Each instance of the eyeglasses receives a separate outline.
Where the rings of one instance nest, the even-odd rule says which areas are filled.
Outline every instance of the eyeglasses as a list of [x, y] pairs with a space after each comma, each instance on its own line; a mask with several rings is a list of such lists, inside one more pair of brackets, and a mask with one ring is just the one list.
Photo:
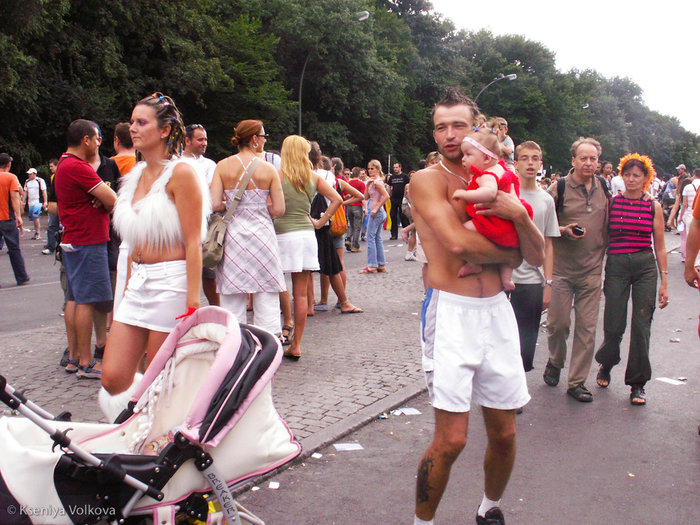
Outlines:
[[270, 136], [267, 134], [257, 134], [255, 135], [259, 137], [266, 138], [266, 139]]

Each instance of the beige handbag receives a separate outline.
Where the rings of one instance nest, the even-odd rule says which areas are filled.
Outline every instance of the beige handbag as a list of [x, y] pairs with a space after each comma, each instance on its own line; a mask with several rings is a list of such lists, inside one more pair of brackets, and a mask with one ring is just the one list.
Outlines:
[[208, 225], [207, 234], [202, 246], [202, 263], [204, 267], [211, 269], [216, 268], [223, 258], [224, 250], [224, 241], [227, 228], [250, 181], [261, 159], [256, 158], [253, 162], [241, 181], [236, 195], [234, 201], [228, 209], [223, 217], [217, 214], [212, 213], [209, 218]]

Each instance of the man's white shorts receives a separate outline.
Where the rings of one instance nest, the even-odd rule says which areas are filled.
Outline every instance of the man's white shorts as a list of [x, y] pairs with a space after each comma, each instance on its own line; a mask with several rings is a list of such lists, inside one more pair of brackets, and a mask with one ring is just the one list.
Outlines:
[[523, 406], [530, 400], [520, 353], [518, 327], [511, 305], [504, 292], [488, 298], [475, 298], [453, 294], [430, 288], [422, 308], [421, 341], [423, 352], [423, 365], [431, 401], [435, 408], [451, 412], [469, 412], [472, 399], [479, 405], [496, 409], [515, 409]]

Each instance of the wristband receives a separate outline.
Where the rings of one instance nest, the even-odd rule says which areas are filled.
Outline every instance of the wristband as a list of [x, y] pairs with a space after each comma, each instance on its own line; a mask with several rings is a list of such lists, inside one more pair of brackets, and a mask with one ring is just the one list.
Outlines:
[[551, 280], [545, 280], [545, 283], [543, 284], [547, 285], [552, 286], [553, 281]]
[[186, 313], [179, 316], [175, 318], [177, 320], [182, 319], [186, 317], [188, 317], [195, 313], [195, 311], [198, 309], [194, 307], [189, 307]]

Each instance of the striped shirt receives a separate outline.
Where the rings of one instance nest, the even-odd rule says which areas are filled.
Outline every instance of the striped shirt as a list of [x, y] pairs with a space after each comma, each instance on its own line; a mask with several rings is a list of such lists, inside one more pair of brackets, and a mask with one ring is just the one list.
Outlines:
[[654, 200], [630, 199], [626, 198], [622, 195], [616, 195], [611, 201], [608, 228], [608, 254], [624, 254], [652, 250], [652, 239], [654, 215]]

